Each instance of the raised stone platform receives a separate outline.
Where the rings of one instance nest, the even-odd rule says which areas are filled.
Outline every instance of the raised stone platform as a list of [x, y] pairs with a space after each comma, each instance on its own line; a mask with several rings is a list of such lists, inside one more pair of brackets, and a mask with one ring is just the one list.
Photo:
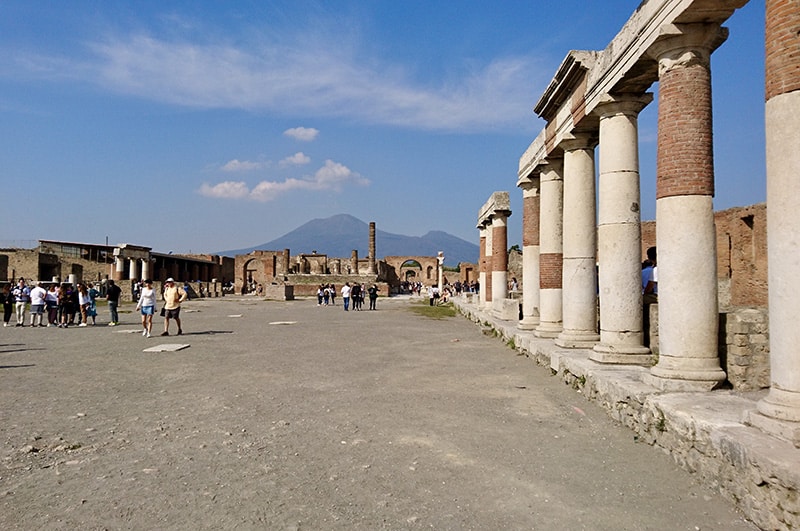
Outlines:
[[739, 393], [728, 390], [704, 392], [664, 392], [644, 382], [642, 377], [649, 374], [648, 367], [599, 364], [590, 360], [591, 349], [561, 349], [550, 339], [537, 338], [529, 331], [520, 330], [515, 321], [501, 321], [490, 311], [482, 310], [462, 298], [454, 297], [452, 301], [466, 317], [484, 326], [488, 322], [502, 340], [542, 366], [550, 368], [554, 375], [606, 409], [610, 416], [632, 430], [637, 440], [660, 447], [669, 453], [680, 466], [697, 475], [738, 506], [747, 517], [763, 529], [800, 529], [800, 448], [745, 424], [745, 419], [756, 410], [756, 403], [767, 391]]

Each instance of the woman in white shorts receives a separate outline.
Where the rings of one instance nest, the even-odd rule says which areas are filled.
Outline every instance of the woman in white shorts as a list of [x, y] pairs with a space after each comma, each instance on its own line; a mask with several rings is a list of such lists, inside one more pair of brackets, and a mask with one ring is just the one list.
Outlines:
[[144, 282], [145, 285], [141, 292], [137, 305], [137, 310], [141, 311], [142, 319], [142, 326], [143, 328], [142, 335], [146, 337], [151, 337], [153, 315], [155, 314], [156, 308], [157, 294], [152, 285], [152, 280], [148, 279]]

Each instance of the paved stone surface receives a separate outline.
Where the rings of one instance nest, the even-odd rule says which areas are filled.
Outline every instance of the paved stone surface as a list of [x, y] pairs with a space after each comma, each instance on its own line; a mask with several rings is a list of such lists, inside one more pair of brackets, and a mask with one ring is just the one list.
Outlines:
[[[0, 419], [3, 462], [0, 468], [0, 529], [632, 529], [753, 529], [727, 502], [678, 467], [662, 451], [642, 443], [570, 387], [461, 317], [437, 321], [410, 313], [408, 299], [378, 299], [378, 311], [343, 312], [341, 307], [318, 307], [315, 301], [268, 302], [229, 297], [188, 303], [183, 328], [191, 349], [144, 355], [142, 349], [159, 341], [105, 327], [0, 329]], [[122, 329], [138, 329], [137, 316], [123, 313]], [[268, 326], [278, 322], [296, 322], [290, 326]]]

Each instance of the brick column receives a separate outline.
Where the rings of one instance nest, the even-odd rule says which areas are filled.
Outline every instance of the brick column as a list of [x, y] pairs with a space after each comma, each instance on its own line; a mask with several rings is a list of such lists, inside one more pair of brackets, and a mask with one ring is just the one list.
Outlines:
[[486, 248], [487, 244], [486, 239], [486, 227], [482, 225], [478, 226], [479, 232], [479, 252], [478, 273], [479, 295], [478, 306], [484, 306], [486, 299]]
[[576, 134], [574, 139], [564, 141], [559, 145], [564, 149], [563, 192], [563, 269], [562, 273], [563, 329], [555, 341], [556, 345], [565, 348], [591, 348], [599, 339], [597, 328], [596, 224], [594, 156], [595, 135], [582, 133]]
[[638, 150], [638, 114], [652, 99], [652, 94], [641, 96], [610, 96], [594, 110], [599, 116], [599, 198], [598, 237], [600, 312], [600, 343], [594, 346], [590, 359], [603, 363], [652, 365], [652, 357], [643, 343], [642, 317], [641, 250], [640, 188]]
[[750, 422], [766, 431], [791, 441], [800, 448], [800, 358], [797, 354], [800, 343], [800, 327], [797, 323], [797, 279], [800, 273], [800, 219], [797, 214], [797, 202], [800, 197], [800, 101], [800, 14], [797, 1], [766, 0], [766, 134], [768, 263], [771, 387], [768, 395], [758, 403], [758, 413], [750, 414]]
[[539, 323], [540, 288], [539, 284], [540, 272], [539, 260], [540, 250], [540, 236], [539, 232], [540, 214], [539, 177], [532, 179], [525, 179], [517, 185], [523, 190], [523, 232], [522, 236], [523, 248], [522, 280], [523, 298], [523, 317], [518, 326], [521, 330], [533, 330]]
[[368, 266], [367, 275], [377, 275], [376, 264], [376, 226], [375, 222], [369, 222], [368, 259]]
[[718, 357], [718, 301], [715, 233], [713, 209], [714, 184], [710, 53], [724, 39], [718, 26], [693, 25], [680, 28], [681, 32], [657, 43], [651, 50], [659, 62], [659, 90], [656, 207], [658, 258], [659, 362], [651, 371], [647, 382], [663, 390], [690, 391], [710, 390], [726, 378]]
[[494, 310], [501, 310], [503, 301], [507, 298], [508, 253], [507, 240], [507, 213], [496, 210], [492, 220], [491, 228], [492, 234], [492, 243], [491, 280], [493, 304]]
[[351, 269], [350, 274], [355, 275], [359, 275], [358, 254], [358, 250], [352, 250], [350, 264], [351, 262]]
[[540, 175], [541, 194], [540, 229], [540, 322], [534, 332], [535, 336], [545, 338], [556, 338], [562, 329], [562, 263], [563, 259], [562, 234], [563, 179], [562, 174], [563, 163], [561, 159], [549, 160]]

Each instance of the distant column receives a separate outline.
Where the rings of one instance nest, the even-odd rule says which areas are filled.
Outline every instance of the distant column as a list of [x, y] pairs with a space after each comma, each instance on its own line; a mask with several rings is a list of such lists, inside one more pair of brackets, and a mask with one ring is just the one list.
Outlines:
[[142, 262], [142, 278], [145, 279], [152, 279], [151, 275], [150, 266], [151, 268], [151, 263], [149, 259], [144, 259]]
[[290, 249], [283, 249], [283, 275], [287, 275], [291, 273], [290, 254]]
[[369, 222], [369, 238], [368, 261], [368, 266], [367, 275], [377, 275], [376, 266], [376, 226], [375, 222]]
[[768, 224], [769, 302], [771, 386], [769, 394], [758, 403], [758, 414], [750, 414], [750, 422], [762, 429], [790, 441], [800, 448], [800, 358], [797, 354], [800, 343], [800, 328], [797, 324], [797, 278], [800, 271], [800, 247], [797, 242], [800, 231], [800, 218], [797, 214], [797, 200], [800, 195], [800, 116], [797, 111], [800, 107], [800, 37], [797, 31], [800, 26], [800, 13], [795, 2], [766, 0], [766, 147]]
[[351, 271], [350, 273], [354, 275], [358, 275], [359, 273], [358, 258], [358, 251], [356, 250], [352, 250], [350, 263], [351, 261]]
[[494, 298], [493, 291], [493, 280], [492, 276], [493, 264], [493, 232], [491, 226], [491, 217], [485, 220], [486, 225], [485, 236], [486, 240], [484, 265], [485, 277], [485, 299], [482, 299], [482, 307], [491, 307]]
[[115, 265], [113, 273], [113, 280], [119, 281], [124, 279], [125, 266], [125, 262], [123, 257], [119, 256], [115, 256]]
[[562, 173], [563, 163], [561, 159], [550, 159], [540, 174], [541, 191], [540, 232], [540, 322], [534, 332], [535, 336], [545, 338], [556, 338], [562, 329], [562, 277], [563, 255], [562, 239], [563, 215], [563, 180]]
[[129, 272], [129, 279], [134, 280], [138, 279], [138, 259], [134, 258], [128, 258]]
[[491, 273], [492, 281], [492, 286], [493, 308], [497, 311], [501, 311], [503, 302], [507, 297], [508, 256], [507, 237], [507, 214], [496, 210], [491, 222], [492, 240], [492, 269]]
[[596, 218], [596, 208], [594, 152], [596, 141], [595, 133], [579, 133], [573, 139], [562, 142], [561, 146], [564, 150], [563, 191], [563, 270], [562, 275], [563, 329], [554, 343], [565, 348], [591, 348], [599, 339], [597, 328]]
[[539, 284], [540, 272], [539, 264], [540, 244], [539, 226], [540, 222], [540, 209], [539, 180], [538, 176], [533, 179], [527, 179], [517, 185], [523, 190], [523, 232], [522, 236], [523, 248], [523, 269], [522, 273], [523, 303], [523, 317], [518, 326], [521, 330], [533, 330], [539, 323], [540, 288]]
[[486, 228], [483, 224], [478, 227], [479, 231], [479, 253], [478, 272], [479, 294], [479, 306], [484, 306], [486, 299], [486, 248], [487, 244], [486, 239]]
[[697, 24], [678, 29], [683, 32], [657, 43], [652, 50], [659, 63], [659, 79], [656, 224], [658, 253], [658, 297], [659, 361], [651, 370], [647, 382], [663, 390], [686, 391], [710, 390], [727, 377], [720, 366], [718, 351], [718, 308], [716, 246], [713, 205], [714, 183], [710, 54], [725, 38], [719, 26]]

